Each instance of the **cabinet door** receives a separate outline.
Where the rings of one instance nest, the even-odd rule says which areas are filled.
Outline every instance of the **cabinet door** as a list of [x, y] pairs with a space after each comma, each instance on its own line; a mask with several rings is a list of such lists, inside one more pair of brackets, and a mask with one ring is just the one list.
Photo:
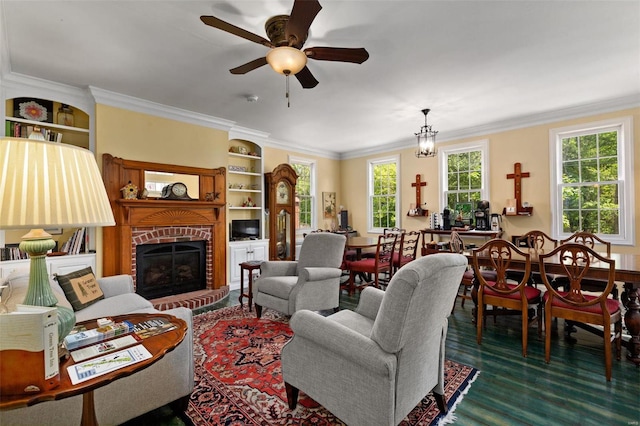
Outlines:
[[268, 242], [263, 242], [265, 243], [256, 243], [252, 244], [251, 248], [252, 252], [252, 260], [268, 260]]
[[48, 271], [50, 275], [57, 274], [63, 275], [83, 269], [87, 267], [91, 267], [95, 274], [96, 265], [95, 256], [94, 254], [89, 254], [85, 255], [52, 257], [47, 258]]
[[240, 282], [240, 268], [239, 264], [251, 260], [248, 256], [249, 256], [250, 246], [249, 244], [243, 244], [239, 245], [234, 245], [229, 247], [230, 255], [230, 282]]

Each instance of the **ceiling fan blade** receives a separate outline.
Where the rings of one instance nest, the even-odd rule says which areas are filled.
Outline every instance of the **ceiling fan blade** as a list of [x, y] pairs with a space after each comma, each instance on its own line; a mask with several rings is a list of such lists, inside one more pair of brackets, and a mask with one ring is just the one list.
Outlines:
[[332, 61], [349, 62], [361, 64], [369, 58], [368, 52], [363, 48], [347, 48], [325, 47], [312, 47], [304, 50], [305, 53], [309, 58], [317, 60]]
[[267, 64], [266, 57], [262, 57], [254, 60], [230, 70], [231, 74], [244, 74]]
[[309, 69], [305, 66], [302, 70], [295, 74], [296, 77], [301, 84], [303, 88], [307, 89], [316, 87], [319, 82], [315, 78]]
[[274, 47], [272, 43], [268, 40], [260, 36], [238, 27], [212, 16], [201, 16], [200, 19], [205, 24], [243, 38], [256, 43], [261, 44], [267, 47], [272, 48]]
[[295, 0], [293, 6], [290, 16], [285, 29], [285, 34], [287, 40], [290, 44], [293, 36], [295, 39], [291, 45], [300, 49], [305, 41], [310, 26], [322, 7], [317, 0]]

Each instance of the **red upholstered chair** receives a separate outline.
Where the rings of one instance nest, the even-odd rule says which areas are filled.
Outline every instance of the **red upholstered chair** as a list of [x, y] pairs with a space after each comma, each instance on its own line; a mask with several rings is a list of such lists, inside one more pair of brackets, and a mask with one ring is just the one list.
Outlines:
[[394, 251], [393, 258], [393, 271], [394, 275], [402, 266], [414, 260], [415, 260], [421, 234], [417, 231], [413, 231], [406, 233], [407, 232], [402, 233], [396, 243], [398, 250]]
[[[529, 312], [532, 308], [537, 316], [539, 334], [541, 329], [541, 290], [527, 285], [531, 270], [530, 255], [521, 251], [510, 242], [500, 239], [492, 239], [473, 252], [473, 266], [479, 285], [477, 297], [477, 342], [481, 345], [483, 324], [488, 313], [495, 315], [517, 314], [522, 316], [522, 356], [527, 357], [527, 346], [529, 319]], [[508, 283], [506, 279], [506, 274], [509, 269], [511, 260], [515, 255], [524, 258], [526, 262], [525, 271], [521, 281], [516, 284]], [[480, 262], [481, 258], [496, 271], [496, 281], [488, 281], [480, 271]], [[485, 305], [491, 305], [492, 309], [488, 311]]]
[[[608, 297], [614, 287], [615, 267], [615, 261], [601, 255], [583, 244], [569, 243], [561, 245], [549, 253], [540, 255], [539, 258], [541, 275], [547, 290], [544, 296], [545, 314], [545, 362], [550, 363], [551, 327], [552, 318], [558, 318], [602, 326], [602, 332], [591, 329], [597, 333], [603, 335], [605, 363], [605, 373], [607, 381], [611, 380], [612, 361], [611, 350], [611, 340], [615, 341], [616, 356], [617, 360], [621, 359], [622, 316], [619, 302]], [[582, 278], [594, 262], [608, 265], [608, 278], [605, 290], [596, 295], [583, 294]], [[556, 256], [563, 261], [563, 267], [570, 284], [568, 291], [560, 291], [550, 284], [546, 276], [545, 269], [545, 261]], [[613, 334], [611, 332], [611, 323], [615, 324]]]
[[[355, 288], [354, 281], [356, 273], [361, 276], [371, 274], [373, 282], [375, 287], [380, 288], [380, 274], [387, 274], [391, 278], [393, 271], [392, 259], [397, 238], [397, 234], [393, 233], [378, 236], [378, 243], [376, 247], [376, 251], [373, 258], [365, 258], [358, 260], [349, 263], [350, 274], [348, 290], [350, 295]], [[359, 289], [372, 283], [369, 282], [357, 287]]]

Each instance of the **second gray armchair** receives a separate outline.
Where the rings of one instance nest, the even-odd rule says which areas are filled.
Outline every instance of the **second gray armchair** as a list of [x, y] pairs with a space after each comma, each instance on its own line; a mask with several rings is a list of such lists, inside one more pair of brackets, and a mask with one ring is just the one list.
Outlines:
[[264, 261], [261, 266], [261, 275], [255, 282], [253, 288], [253, 297], [258, 318], [261, 317], [263, 307], [270, 308], [290, 316], [299, 309], [320, 310], [337, 309], [339, 305], [341, 267], [346, 241], [346, 236], [324, 232], [310, 234], [305, 237], [300, 252], [299, 261]]
[[444, 353], [449, 314], [462, 276], [467, 266], [467, 259], [461, 254], [444, 253], [422, 257], [401, 268], [392, 278], [386, 291], [369, 287], [363, 290], [356, 311], [342, 310], [328, 317], [304, 310], [296, 312], [289, 321], [295, 336], [283, 347], [281, 355], [282, 371], [290, 409], [295, 409], [299, 390], [304, 392], [350, 426], [396, 426], [428, 393], [432, 392], [441, 411], [447, 411], [444, 395]]

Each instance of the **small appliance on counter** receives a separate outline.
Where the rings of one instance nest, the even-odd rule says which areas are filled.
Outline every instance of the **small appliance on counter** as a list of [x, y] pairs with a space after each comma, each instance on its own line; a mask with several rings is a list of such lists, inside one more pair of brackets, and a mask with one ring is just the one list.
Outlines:
[[477, 208], [474, 213], [476, 221], [476, 230], [487, 230], [491, 229], [490, 226], [490, 202], [486, 200], [482, 200], [477, 202]]
[[501, 215], [496, 213], [492, 213], [494, 214], [491, 214], [491, 230], [494, 231], [500, 231], [501, 229]]
[[451, 228], [450, 211], [447, 207], [443, 210], [442, 217], [442, 229], [446, 230], [450, 230]]

